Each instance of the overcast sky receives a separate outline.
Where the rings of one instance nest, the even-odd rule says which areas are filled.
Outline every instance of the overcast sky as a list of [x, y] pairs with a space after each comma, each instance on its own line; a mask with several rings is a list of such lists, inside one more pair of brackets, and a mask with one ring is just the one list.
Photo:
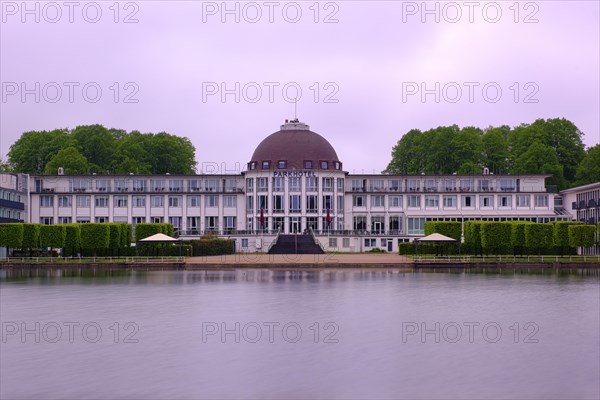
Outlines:
[[539, 118], [566, 117], [583, 130], [587, 147], [600, 143], [599, 1], [473, 2], [409, 2], [393, 1], [277, 2], [226, 2], [185, 1], [79, 2], [1, 1], [0, 78], [2, 85], [0, 133], [0, 157], [4, 158], [12, 143], [27, 130], [47, 130], [96, 123], [129, 131], [164, 132], [189, 137], [197, 149], [198, 171], [217, 162], [231, 172], [243, 167], [262, 138], [278, 130], [285, 118], [294, 118], [294, 100], [301, 89], [296, 116], [332, 143], [348, 172], [379, 172], [387, 166], [393, 145], [411, 128], [425, 130], [442, 125], [476, 126], [481, 127], [530, 123]]

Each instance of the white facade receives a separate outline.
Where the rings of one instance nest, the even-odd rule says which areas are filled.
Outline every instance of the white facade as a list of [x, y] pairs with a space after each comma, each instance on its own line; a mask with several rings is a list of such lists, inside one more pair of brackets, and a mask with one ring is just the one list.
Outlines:
[[[171, 222], [180, 236], [190, 239], [209, 232], [236, 239], [238, 251], [266, 251], [278, 232], [287, 234], [313, 231], [324, 249], [344, 251], [362, 251], [377, 247], [396, 252], [398, 243], [423, 235], [424, 223], [429, 220], [463, 221], [468, 219], [548, 221], [558, 219], [572, 219], [571, 215], [555, 205], [557, 194], [546, 191], [544, 175], [492, 175], [485, 171], [480, 175], [406, 176], [384, 175], [355, 175], [344, 172], [335, 152], [328, 142], [298, 121], [286, 122], [279, 131], [262, 141], [244, 173], [217, 175], [122, 175], [116, 176], [82, 175], [31, 176], [29, 180], [29, 221], [49, 224], [79, 222], [127, 222], [134, 225], [143, 222]], [[289, 138], [290, 144], [290, 159], [286, 159]]]

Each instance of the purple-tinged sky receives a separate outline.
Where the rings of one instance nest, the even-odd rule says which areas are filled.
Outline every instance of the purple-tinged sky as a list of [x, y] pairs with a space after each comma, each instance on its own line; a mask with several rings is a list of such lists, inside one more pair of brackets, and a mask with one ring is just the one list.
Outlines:
[[26, 130], [45, 130], [97, 123], [110, 127], [147, 132], [165, 131], [190, 138], [197, 150], [198, 173], [219, 164], [230, 172], [243, 168], [260, 140], [277, 130], [284, 119], [294, 117], [294, 99], [299, 88], [298, 117], [331, 142], [348, 172], [379, 172], [387, 166], [392, 147], [406, 131], [453, 124], [481, 127], [530, 123], [539, 118], [566, 117], [583, 130], [587, 147], [600, 143], [600, 9], [598, 1], [472, 2], [335, 1], [259, 2], [144, 1], [50, 2], [1, 1], [0, 76], [2, 95], [0, 102], [0, 157], [4, 158], [11, 145]]

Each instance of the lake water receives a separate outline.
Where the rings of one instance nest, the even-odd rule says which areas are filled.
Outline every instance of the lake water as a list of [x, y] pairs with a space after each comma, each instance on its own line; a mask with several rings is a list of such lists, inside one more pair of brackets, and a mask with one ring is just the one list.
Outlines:
[[0, 318], [3, 326], [0, 347], [0, 398], [103, 399], [275, 398], [524, 399], [596, 399], [600, 397], [600, 293], [598, 276], [557, 275], [380, 272], [353, 270], [318, 272], [297, 271], [233, 270], [207, 271], [71, 273], [51, 272], [19, 277], [0, 270]]

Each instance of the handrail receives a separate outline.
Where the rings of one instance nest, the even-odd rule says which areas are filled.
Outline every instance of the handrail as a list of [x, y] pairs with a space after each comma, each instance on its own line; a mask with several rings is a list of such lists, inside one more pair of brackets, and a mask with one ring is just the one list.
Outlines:
[[315, 244], [319, 246], [323, 252], [325, 252], [327, 251], [318, 240], [315, 235], [312, 228], [309, 228], [309, 232], [315, 243]]
[[277, 242], [281, 232], [281, 229], [279, 228], [278, 227], [275, 239], [272, 241], [267, 250], [267, 254], [271, 249]]

